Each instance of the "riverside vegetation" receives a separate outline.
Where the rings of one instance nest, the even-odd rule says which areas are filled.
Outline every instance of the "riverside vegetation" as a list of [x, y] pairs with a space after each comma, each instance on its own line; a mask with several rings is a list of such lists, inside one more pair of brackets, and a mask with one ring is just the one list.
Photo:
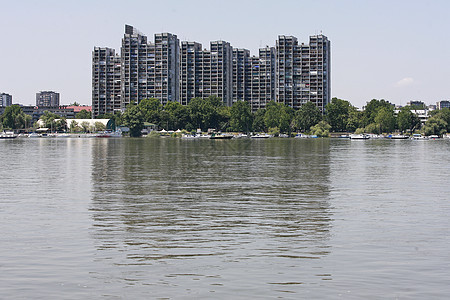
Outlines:
[[[446, 109], [430, 111], [430, 117], [423, 127], [417, 115], [410, 110], [421, 108], [406, 106], [401, 108], [397, 115], [394, 110], [394, 106], [389, 101], [373, 99], [360, 111], [348, 101], [335, 98], [326, 106], [324, 114], [311, 102], [304, 104], [296, 111], [284, 104], [271, 101], [267, 104], [265, 109], [260, 109], [253, 113], [248, 102], [238, 101], [230, 107], [225, 106], [219, 97], [211, 96], [207, 98], [193, 98], [188, 105], [184, 106], [177, 102], [169, 102], [163, 106], [158, 99], [152, 98], [142, 100], [139, 104], [129, 104], [123, 113], [107, 114], [98, 116], [98, 118], [114, 119], [116, 125], [123, 125], [129, 127], [131, 136], [140, 136], [145, 122], [156, 125], [160, 128], [168, 131], [182, 129], [188, 131], [213, 129], [225, 132], [267, 132], [274, 135], [282, 133], [303, 132], [323, 137], [329, 136], [329, 132], [340, 132], [373, 133], [378, 134], [395, 132], [418, 132], [428, 135], [442, 135], [450, 131], [450, 110]], [[31, 117], [24, 114], [19, 105], [13, 105], [5, 109], [4, 113], [0, 117], [0, 129], [25, 129], [30, 125]], [[47, 126], [60, 131], [68, 122], [63, 118], [55, 121], [59, 116], [46, 111], [41, 118]], [[86, 127], [81, 125], [70, 129], [74, 131], [88, 131], [94, 129]], [[90, 113], [83, 111], [77, 114], [77, 118], [90, 118]]]

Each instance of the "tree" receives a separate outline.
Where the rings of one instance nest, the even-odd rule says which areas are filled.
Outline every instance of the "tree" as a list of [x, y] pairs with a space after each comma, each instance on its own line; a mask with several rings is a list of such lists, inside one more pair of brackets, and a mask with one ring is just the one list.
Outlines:
[[427, 120], [423, 129], [425, 135], [438, 135], [440, 136], [446, 133], [448, 124], [447, 122], [436, 116], [433, 116]]
[[124, 113], [123, 114], [123, 124], [126, 126], [130, 129], [130, 136], [133, 137], [137, 137], [141, 136], [141, 132], [143, 128], [144, 124], [144, 115], [139, 106], [136, 105], [132, 103], [128, 105]]
[[417, 115], [411, 111], [411, 107], [409, 106], [404, 106], [406, 107], [402, 107], [398, 113], [397, 118], [397, 125], [399, 130], [403, 132], [407, 130], [413, 131], [415, 127], [416, 128], [420, 127], [420, 121]]
[[356, 109], [348, 101], [336, 98], [333, 98], [331, 103], [327, 104], [325, 108], [326, 116], [325, 114], [325, 119], [330, 126], [332, 131], [339, 132], [346, 131], [348, 122], [349, 122], [349, 118], [351, 114]]
[[161, 118], [160, 114], [163, 109], [163, 107], [159, 99], [153, 98], [147, 98], [149, 99], [145, 99], [141, 100], [138, 106], [143, 116], [145, 122], [153, 123], [156, 124], [160, 124]]
[[75, 115], [75, 118], [78, 119], [91, 119], [92, 117], [92, 116], [91, 112], [86, 111], [88, 110], [83, 109]]
[[375, 118], [381, 108], [385, 108], [393, 111], [394, 107], [392, 104], [387, 101], [383, 99], [379, 100], [375, 99], [373, 99], [369, 102], [368, 102], [364, 109], [363, 117], [362, 121], [364, 126], [366, 126], [371, 123], [376, 123]]
[[188, 110], [186, 106], [184, 106], [178, 102], [173, 102], [169, 101], [164, 107], [164, 111], [168, 113], [167, 118], [168, 125], [168, 129], [166, 130], [171, 130], [184, 129], [188, 123], [189, 121], [189, 114]]
[[86, 121], [82, 121], [84, 122], [80, 122], [82, 123], [80, 124], [83, 131], [84, 132], [89, 132], [90, 130], [90, 123]]
[[231, 130], [239, 132], [250, 132], [252, 127], [253, 117], [250, 106], [247, 101], [236, 101], [231, 108], [231, 112], [230, 121]]
[[355, 108], [357, 107], [351, 107], [350, 110], [347, 120], [346, 129], [346, 131], [350, 132], [354, 132], [355, 130], [361, 126], [362, 112], [359, 111]]
[[81, 132], [82, 130], [82, 129], [78, 124], [76, 121], [72, 120], [70, 123], [69, 128], [70, 126], [70, 132], [74, 133], [75, 132]]
[[266, 110], [264, 109], [258, 109], [254, 114], [252, 125], [252, 130], [258, 132], [264, 132], [266, 129], [264, 121], [264, 118]]
[[374, 120], [376, 125], [379, 127], [380, 133], [385, 132], [390, 132], [394, 131], [395, 127], [395, 118], [393, 108], [383, 107], [381, 107], [378, 111], [378, 112]]
[[446, 122], [447, 124], [446, 132], [450, 132], [450, 109], [448, 108], [444, 108], [440, 110], [437, 110], [435, 114], [434, 115], [435, 117], [440, 119]]
[[330, 126], [326, 121], [320, 121], [319, 123], [311, 127], [311, 134], [316, 135], [319, 137], [327, 137], [329, 136], [329, 132], [331, 128], [331, 124]]
[[0, 119], [2, 123], [4, 128], [17, 129], [21, 129], [26, 127], [29, 120], [23, 112], [22, 108], [18, 105], [13, 105], [6, 107], [3, 114], [1, 115]]
[[96, 131], [103, 131], [107, 128], [106, 127], [102, 122], [98, 122], [98, 121], [94, 123], [95, 132]]
[[45, 124], [43, 125], [47, 128], [49, 128], [52, 130], [56, 128], [56, 124], [55, 120], [60, 118], [59, 117], [57, 114], [48, 111], [44, 111], [43, 115], [40, 118], [40, 120]]
[[213, 96], [204, 99], [200, 98], [195, 98], [191, 99], [188, 105], [188, 109], [190, 117], [191, 124], [197, 128], [201, 128], [202, 131], [207, 131], [208, 128], [219, 128], [219, 123], [220, 117], [219, 108], [223, 106], [223, 105], [219, 98]]
[[274, 101], [269, 101], [266, 106], [266, 110], [264, 116], [264, 123], [266, 128], [274, 128], [278, 126], [279, 120], [280, 111], [278, 103]]
[[306, 131], [310, 129], [310, 128], [318, 123], [322, 120], [322, 114], [319, 108], [315, 104], [311, 102], [307, 102], [300, 107], [295, 113], [294, 120], [294, 127], [302, 131]]
[[264, 123], [266, 128], [273, 128], [278, 127], [281, 132], [286, 132], [290, 131], [291, 122], [293, 118], [294, 112], [292, 108], [282, 103], [277, 103], [271, 100], [266, 106], [266, 111], [264, 115]]
[[61, 131], [65, 131], [66, 127], [67, 127], [67, 123], [66, 118], [63, 117], [59, 119], [55, 122], [55, 130], [61, 132]]
[[216, 108], [218, 115], [217, 125], [214, 127], [222, 131], [229, 131], [230, 129], [231, 109], [231, 107], [225, 106], [223, 105]]

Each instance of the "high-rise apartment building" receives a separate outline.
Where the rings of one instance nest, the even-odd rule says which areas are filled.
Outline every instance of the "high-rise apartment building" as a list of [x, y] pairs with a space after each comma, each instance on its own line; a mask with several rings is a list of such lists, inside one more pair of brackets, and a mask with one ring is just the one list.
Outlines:
[[102, 114], [111, 113], [121, 110], [121, 61], [120, 56], [116, 54], [114, 49], [95, 47], [92, 56], [92, 106], [93, 116], [96, 117]]
[[10, 94], [4, 93], [0, 93], [0, 107], [4, 107], [11, 106], [12, 104], [12, 96]]
[[326, 104], [330, 103], [330, 43], [326, 37], [322, 35], [311, 36], [309, 45], [298, 44], [297, 38], [290, 36], [279, 36], [276, 45], [276, 68], [275, 97], [277, 102], [281, 102], [297, 110], [303, 104], [309, 101], [315, 103], [317, 107], [323, 110]]
[[202, 97], [202, 88], [201, 79], [203, 71], [202, 66], [202, 46], [200, 43], [183, 41], [180, 48], [181, 55], [180, 56], [180, 103], [183, 105], [187, 105], [192, 98], [198, 97]]
[[232, 61], [232, 102], [245, 101], [249, 99], [250, 90], [249, 89], [250, 86], [249, 81], [249, 67], [250, 51], [246, 49], [233, 48]]
[[41, 107], [54, 107], [59, 106], [60, 102], [60, 94], [56, 92], [52, 91], [41, 91], [37, 93], [36, 94], [36, 106]]
[[[171, 100], [187, 105], [192, 98], [199, 97], [205, 98], [214, 95], [220, 97], [225, 105], [231, 106], [235, 101], [248, 101], [254, 111], [263, 107], [271, 100], [283, 103], [295, 109], [310, 101], [323, 111], [326, 104], [330, 102], [331, 53], [329, 40], [323, 34], [311, 36], [307, 45], [298, 43], [297, 37], [280, 35], [274, 48], [267, 46], [259, 50], [259, 56], [251, 56], [249, 50], [233, 48], [228, 41], [210, 41], [210, 50], [202, 49], [202, 44], [195, 42], [179, 42], [177, 36], [169, 33], [155, 34], [154, 43], [148, 43], [147, 37], [131, 26], [126, 25], [119, 62], [112, 49], [102, 48], [105, 54], [93, 51], [93, 107], [98, 106], [100, 112], [100, 103], [114, 107], [105, 111], [113, 111], [118, 108], [114, 101], [100, 102], [108, 98], [107, 94], [114, 95], [114, 99], [120, 99], [122, 111], [130, 102], [138, 103], [143, 99], [153, 97], [159, 99], [163, 105]], [[103, 78], [95, 69], [101, 70], [100, 61], [105, 67], [109, 62], [113, 62], [114, 76]], [[113, 84], [101, 85], [101, 82], [117, 82], [117, 67], [121, 70], [120, 84], [120, 97], [117, 97], [117, 86]], [[101, 90], [104, 87], [115, 91]]]
[[147, 37], [131, 26], [125, 25], [125, 33], [122, 42], [121, 54], [122, 72], [122, 109], [128, 104], [133, 102], [138, 103], [143, 99], [152, 97], [160, 99], [162, 104], [172, 101], [179, 101], [179, 41], [176, 35], [168, 33], [156, 34], [154, 43], [147, 43]]

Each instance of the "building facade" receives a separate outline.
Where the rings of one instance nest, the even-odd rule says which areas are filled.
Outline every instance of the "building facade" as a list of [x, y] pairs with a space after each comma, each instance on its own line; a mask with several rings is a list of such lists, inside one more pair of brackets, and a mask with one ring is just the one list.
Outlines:
[[36, 94], [36, 106], [41, 107], [56, 107], [60, 105], [60, 94], [56, 92], [52, 91], [41, 91], [37, 93]]
[[156, 98], [160, 100], [163, 105], [170, 101], [179, 101], [179, 41], [176, 35], [168, 33], [156, 34], [154, 43], [148, 43], [145, 36], [130, 25], [126, 25], [121, 50], [121, 59], [122, 69], [121, 76], [122, 110], [130, 103], [139, 103], [142, 99], [151, 98]]
[[5, 93], [0, 93], [0, 107], [4, 107], [11, 106], [12, 104], [12, 95]]
[[[146, 98], [158, 98], [163, 105], [172, 100], [187, 105], [192, 98], [215, 96], [220, 97], [225, 105], [230, 106], [237, 101], [247, 101], [254, 111], [265, 107], [269, 101], [281, 102], [295, 109], [311, 100], [322, 112], [331, 99], [331, 56], [330, 41], [323, 34], [311, 36], [307, 45], [298, 43], [297, 37], [280, 35], [277, 40], [275, 47], [267, 47], [259, 49], [259, 56], [251, 56], [248, 49], [233, 48], [228, 41], [210, 41], [210, 50], [202, 49], [202, 44], [197, 42], [179, 41], [176, 35], [169, 33], [155, 34], [154, 43], [148, 43], [147, 37], [129, 25], [125, 25], [125, 33], [121, 43], [120, 63], [112, 48], [94, 48], [93, 57], [93, 107], [94, 113], [102, 111], [116, 111], [118, 106], [115, 101], [120, 101], [122, 110], [130, 103], [137, 103]], [[118, 69], [114, 68], [120, 68], [120, 95], [116, 84]], [[108, 65], [110, 70], [114, 70], [108, 78]]]
[[120, 56], [116, 54], [114, 49], [95, 47], [92, 56], [92, 108], [94, 117], [104, 114], [117, 112], [121, 110], [121, 60]]

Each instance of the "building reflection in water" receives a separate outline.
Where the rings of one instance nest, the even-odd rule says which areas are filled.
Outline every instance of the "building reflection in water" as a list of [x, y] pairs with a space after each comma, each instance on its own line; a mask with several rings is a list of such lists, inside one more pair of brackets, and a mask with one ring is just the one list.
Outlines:
[[308, 265], [310, 261], [326, 256], [330, 252], [328, 241], [332, 224], [332, 217], [329, 205], [329, 140], [324, 139], [310, 140], [286, 139], [254, 140], [246, 139], [225, 141], [219, 140], [141, 139], [111, 139], [99, 141], [93, 148], [93, 197], [91, 210], [93, 217], [93, 234], [99, 254], [97, 258], [109, 260], [116, 265], [159, 266], [158, 270], [166, 275], [195, 269], [199, 272], [212, 272], [223, 280], [230, 268], [237, 271], [244, 264], [251, 264], [253, 272], [275, 272], [288, 268]]

